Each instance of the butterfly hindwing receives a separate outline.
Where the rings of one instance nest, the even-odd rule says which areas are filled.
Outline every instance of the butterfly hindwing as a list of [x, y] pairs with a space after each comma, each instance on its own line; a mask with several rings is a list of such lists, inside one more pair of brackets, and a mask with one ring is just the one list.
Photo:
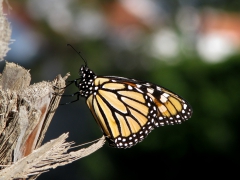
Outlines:
[[156, 127], [165, 125], [169, 125], [180, 124], [191, 117], [192, 113], [192, 111], [191, 107], [187, 102], [177, 95], [170, 91], [162, 87], [149, 83], [138, 83], [138, 88], [144, 92], [149, 96], [150, 96], [154, 103], [157, 107], [158, 110], [157, 117]]

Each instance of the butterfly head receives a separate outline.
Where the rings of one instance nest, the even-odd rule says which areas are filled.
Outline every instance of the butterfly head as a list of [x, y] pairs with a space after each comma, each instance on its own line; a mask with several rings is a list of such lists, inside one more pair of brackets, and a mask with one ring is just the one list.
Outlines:
[[81, 96], [85, 97], [87, 98], [91, 93], [92, 95], [94, 84], [94, 82], [93, 84], [95, 78], [97, 77], [93, 71], [89, 69], [86, 65], [82, 65], [79, 71], [79, 73], [81, 77], [80, 76], [80, 81], [78, 85], [79, 91]]

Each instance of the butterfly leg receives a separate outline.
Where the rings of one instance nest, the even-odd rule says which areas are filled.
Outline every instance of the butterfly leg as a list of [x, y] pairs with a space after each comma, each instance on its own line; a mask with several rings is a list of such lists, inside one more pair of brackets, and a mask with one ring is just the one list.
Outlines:
[[60, 95], [65, 97], [69, 96], [67, 97], [72, 97], [76, 95], [77, 95], [77, 99], [76, 100], [65, 103], [59, 105], [67, 105], [71, 103], [75, 102], [79, 100], [80, 93], [78, 92], [75, 93], [70, 95]]
[[65, 86], [65, 88], [69, 86], [74, 83], [77, 88], [78, 86], [78, 80], [82, 79], [80, 78], [70, 81], [69, 82], [68, 80], [69, 84]]

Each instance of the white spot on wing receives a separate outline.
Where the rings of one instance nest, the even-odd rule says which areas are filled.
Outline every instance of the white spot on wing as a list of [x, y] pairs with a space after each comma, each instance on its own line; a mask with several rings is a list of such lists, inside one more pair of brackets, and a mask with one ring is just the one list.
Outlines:
[[160, 96], [160, 100], [162, 103], [166, 103], [168, 99], [164, 96], [162, 95]]
[[133, 87], [129, 85], [128, 84], [128, 89], [131, 90], [133, 89]]
[[187, 105], [185, 104], [183, 106], [185, 110], [187, 107]]
[[143, 91], [137, 88], [135, 88], [138, 92], [143, 93]]
[[147, 88], [147, 90], [151, 95], [154, 91], [155, 90], [151, 88]]
[[169, 94], [165, 93], [161, 94], [167, 98], [168, 96], [169, 98]]

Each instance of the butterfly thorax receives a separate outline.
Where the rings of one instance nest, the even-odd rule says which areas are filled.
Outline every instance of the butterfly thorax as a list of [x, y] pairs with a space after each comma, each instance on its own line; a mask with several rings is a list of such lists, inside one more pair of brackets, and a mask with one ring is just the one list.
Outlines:
[[94, 89], [94, 83], [93, 83], [95, 78], [97, 77], [93, 71], [89, 69], [86, 65], [85, 65], [81, 66], [81, 67], [79, 71], [80, 76], [81, 75], [80, 81], [78, 85], [79, 91], [81, 96], [86, 97], [86, 98], [93, 93]]

